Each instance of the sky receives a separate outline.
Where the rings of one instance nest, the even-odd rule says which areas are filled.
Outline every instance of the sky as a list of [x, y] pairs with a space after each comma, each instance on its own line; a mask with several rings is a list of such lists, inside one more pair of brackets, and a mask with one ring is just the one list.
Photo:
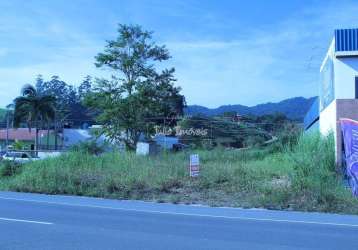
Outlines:
[[96, 77], [107, 76], [110, 72], [95, 68], [94, 56], [103, 50], [107, 40], [114, 39], [116, 35], [117, 24], [140, 24], [144, 29], [154, 31], [153, 37], [158, 44], [165, 44], [173, 57], [165, 65], [176, 68], [177, 85], [181, 87], [189, 105], [196, 104], [213, 108], [222, 105], [232, 104], [255, 105], [260, 103], [275, 102], [288, 98], [298, 96], [310, 97], [318, 94], [319, 68], [333, 36], [334, 29], [358, 27], [358, 1], [300, 0], [281, 1], [253, 0], [249, 1], [233, 0], [170, 1], [148, 0], [35, 0], [0, 0], [0, 107], [6, 106], [18, 95], [22, 85], [34, 82], [37, 75], [42, 74], [45, 80], [56, 74], [69, 84], [78, 85], [87, 74]]

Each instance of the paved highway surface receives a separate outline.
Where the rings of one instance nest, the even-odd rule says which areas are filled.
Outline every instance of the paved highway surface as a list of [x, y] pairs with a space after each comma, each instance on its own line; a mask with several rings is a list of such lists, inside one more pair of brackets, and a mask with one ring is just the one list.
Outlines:
[[214, 208], [202, 206], [191, 206], [153, 203], [136, 201], [121, 201], [91, 198], [67, 196], [48, 196], [48, 195], [0, 192], [0, 249], [96, 249], [220, 249], [262, 249], [266, 250], [297, 249], [358, 249], [358, 217], [328, 214], [272, 211], [253, 209]]

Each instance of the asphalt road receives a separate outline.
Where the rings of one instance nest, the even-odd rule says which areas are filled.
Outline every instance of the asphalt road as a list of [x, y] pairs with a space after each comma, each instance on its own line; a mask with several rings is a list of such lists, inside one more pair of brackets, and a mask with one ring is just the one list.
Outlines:
[[276, 250], [285, 249], [358, 249], [358, 216], [350, 216], [326, 214], [273, 211], [250, 209], [214, 208], [202, 206], [192, 206], [152, 203], [136, 201], [120, 201], [70, 196], [51, 196], [35, 194], [0, 192], [0, 249], [104, 249], [243, 249], [272, 249]]

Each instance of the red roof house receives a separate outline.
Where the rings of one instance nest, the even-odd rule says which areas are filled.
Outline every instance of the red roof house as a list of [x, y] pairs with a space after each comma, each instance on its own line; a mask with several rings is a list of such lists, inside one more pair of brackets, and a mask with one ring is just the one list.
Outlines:
[[[14, 140], [23, 141], [34, 141], [35, 139], [36, 134], [35, 129], [31, 129], [31, 133], [28, 128], [19, 128], [17, 129], [9, 129], [8, 134], [9, 134], [8, 139], [11, 141], [16, 141]], [[7, 138], [7, 130], [5, 129], [0, 129], [0, 140], [6, 140]], [[47, 130], [40, 130], [39, 133], [39, 137], [48, 135], [47, 134]]]

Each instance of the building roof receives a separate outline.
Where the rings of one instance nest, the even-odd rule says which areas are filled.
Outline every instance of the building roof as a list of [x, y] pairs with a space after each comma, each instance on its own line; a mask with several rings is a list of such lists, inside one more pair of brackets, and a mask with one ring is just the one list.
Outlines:
[[324, 66], [328, 60], [329, 58], [358, 57], [358, 28], [353, 28], [355, 29], [336, 29], [334, 32], [334, 36], [324, 59], [322, 63], [320, 68], [320, 72], [323, 70]]
[[335, 42], [335, 54], [337, 57], [352, 56], [358, 56], [358, 29], [337, 29], [339, 30], [335, 30], [334, 38]]
[[[36, 134], [35, 129], [31, 129], [31, 133], [28, 128], [19, 128], [17, 129], [9, 129], [9, 140], [15, 141], [13, 140], [26, 141], [34, 141], [35, 139]], [[7, 138], [7, 130], [5, 129], [1, 129], [0, 132], [0, 140], [6, 140]], [[40, 130], [39, 132], [39, 136], [43, 136], [47, 135], [47, 130]]]

